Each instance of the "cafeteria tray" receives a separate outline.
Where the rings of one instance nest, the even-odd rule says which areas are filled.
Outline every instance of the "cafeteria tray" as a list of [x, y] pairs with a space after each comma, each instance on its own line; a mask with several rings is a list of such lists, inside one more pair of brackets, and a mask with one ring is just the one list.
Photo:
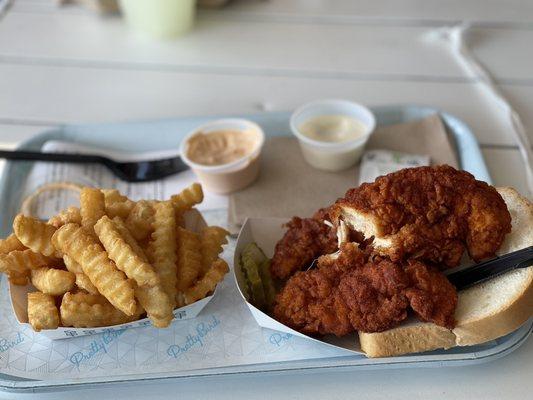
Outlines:
[[[457, 366], [481, 363], [496, 359], [512, 352], [525, 342], [533, 330], [533, 321], [529, 321], [518, 330], [506, 336], [482, 345], [456, 348], [398, 357], [372, 359], [359, 355], [335, 356], [320, 358], [223, 366], [175, 371], [144, 373], [125, 372], [96, 377], [58, 378], [43, 380], [25, 378], [0, 372], [0, 389], [19, 392], [33, 392], [57, 390], [79, 387], [90, 387], [128, 382], [143, 382], [167, 379], [186, 379], [201, 377], [256, 373], [273, 374], [312, 371], [354, 371], [370, 369]], [[216, 117], [211, 116], [111, 124], [100, 124], [63, 126], [46, 131], [20, 144], [19, 149], [38, 150], [49, 140], [68, 141], [121, 151], [153, 151], [175, 147], [181, 138], [191, 129]], [[470, 172], [479, 179], [490, 182], [490, 177], [475, 137], [468, 127], [458, 118], [429, 107], [409, 106], [372, 107], [379, 125], [400, 123], [423, 118], [435, 113], [440, 114], [455, 144], [461, 168]], [[14, 163], [7, 162], [0, 183], [0, 204], [3, 210], [1, 223], [2, 235], [7, 235], [11, 230], [10, 225], [21, 201], [23, 184], [31, 169], [31, 163], [25, 162]], [[261, 125], [267, 136], [281, 136], [289, 134], [289, 112], [269, 112], [260, 114], [239, 116], [250, 119]], [[0, 311], [9, 312], [10, 308], [0, 303]], [[2, 302], [9, 296], [0, 296]]]

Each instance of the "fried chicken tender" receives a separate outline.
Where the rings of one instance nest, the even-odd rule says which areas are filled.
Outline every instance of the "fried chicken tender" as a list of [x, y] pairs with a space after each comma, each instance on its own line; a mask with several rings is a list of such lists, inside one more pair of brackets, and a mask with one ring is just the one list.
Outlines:
[[349, 190], [344, 197], [338, 200], [331, 210], [333, 220], [343, 219], [352, 229], [362, 232], [366, 238], [375, 237], [373, 244], [377, 252], [388, 256], [394, 261], [415, 258], [439, 264], [444, 268], [457, 266], [466, 247], [470, 256], [476, 261], [495, 255], [505, 236], [511, 229], [511, 217], [502, 198], [495, 189], [484, 182], [478, 181], [470, 174], [464, 171], [459, 171], [447, 165], [432, 167], [422, 167], [405, 169], [380, 177], [373, 183], [366, 183], [357, 188]]
[[339, 251], [337, 253], [329, 254], [319, 257], [317, 267], [325, 275], [338, 286], [339, 281], [343, 274], [355, 268], [364, 264], [370, 255], [367, 251], [362, 250], [357, 243], [349, 242], [341, 244]]
[[433, 322], [438, 325], [451, 329], [455, 326], [455, 322], [454, 315], [458, 299], [457, 293], [455, 288], [442, 273], [435, 268], [428, 267], [417, 261], [411, 261], [405, 269], [406, 274], [409, 276], [410, 286], [405, 293], [409, 300], [410, 306], [420, 319], [427, 322]]
[[289, 279], [281, 292], [277, 295], [274, 307], [274, 317], [282, 323], [303, 333], [312, 335], [321, 334], [334, 334], [340, 337], [352, 332], [353, 328], [349, 319], [347, 306], [343, 303], [335, 304], [336, 286], [321, 271], [316, 269], [304, 272], [298, 271]]
[[332, 334], [342, 336], [354, 331], [377, 332], [389, 329], [397, 325], [407, 318], [410, 306], [423, 321], [431, 321], [439, 325], [451, 328], [454, 324], [453, 316], [457, 300], [455, 289], [441, 272], [420, 262], [410, 262], [407, 266], [379, 257], [372, 256], [370, 252], [359, 250], [357, 243], [347, 243], [342, 245], [339, 254], [320, 257], [317, 269], [296, 273], [287, 282], [276, 298], [273, 315], [281, 322], [301, 332], [312, 335]]
[[319, 256], [334, 252], [337, 248], [337, 241], [336, 230], [322, 221], [329, 220], [329, 216], [325, 210], [320, 210], [311, 218], [304, 218], [294, 217], [290, 222], [285, 225], [288, 229], [283, 237], [276, 245], [274, 254], [271, 265], [271, 272], [274, 277], [280, 279], [287, 279], [295, 272], [310, 265], [313, 260]]
[[385, 330], [397, 325], [407, 317], [407, 311], [409, 304], [404, 292], [408, 284], [408, 280], [403, 271], [402, 267], [387, 260], [376, 263], [370, 262], [345, 274], [341, 279], [335, 296], [337, 304], [343, 304], [347, 307], [349, 319], [354, 330], [369, 332], [377, 332]]

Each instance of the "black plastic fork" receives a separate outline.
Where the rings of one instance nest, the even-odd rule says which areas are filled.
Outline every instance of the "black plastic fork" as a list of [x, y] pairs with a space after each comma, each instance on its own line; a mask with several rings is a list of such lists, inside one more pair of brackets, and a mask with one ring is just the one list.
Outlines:
[[42, 161], [46, 162], [79, 163], [81, 164], [92, 163], [100, 164], [105, 166], [121, 179], [130, 182], [143, 182], [156, 180], [187, 170], [189, 167], [182, 160], [179, 156], [163, 159], [144, 161], [119, 162], [103, 156], [98, 155], [76, 154], [50, 153], [27, 151], [14, 151], [0, 150], [0, 158], [11, 160], [26, 161]]

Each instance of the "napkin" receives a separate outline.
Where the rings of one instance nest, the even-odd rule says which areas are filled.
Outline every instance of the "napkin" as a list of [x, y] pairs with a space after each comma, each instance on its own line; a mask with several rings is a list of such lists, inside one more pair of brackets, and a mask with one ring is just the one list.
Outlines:
[[[247, 217], [280, 217], [289, 218], [293, 216], [309, 217], [320, 208], [330, 205], [350, 188], [358, 186], [359, 164], [341, 172], [328, 172], [315, 169], [305, 162], [296, 139], [292, 137], [276, 137], [266, 140], [262, 154], [260, 176], [252, 186], [230, 195], [229, 200], [228, 220], [231, 232], [237, 232]], [[384, 149], [402, 152], [429, 155], [432, 165], [447, 164], [456, 167], [458, 166], [453, 138], [448, 134], [440, 117], [436, 114], [424, 119], [406, 123], [377, 127], [367, 143], [367, 149]]]

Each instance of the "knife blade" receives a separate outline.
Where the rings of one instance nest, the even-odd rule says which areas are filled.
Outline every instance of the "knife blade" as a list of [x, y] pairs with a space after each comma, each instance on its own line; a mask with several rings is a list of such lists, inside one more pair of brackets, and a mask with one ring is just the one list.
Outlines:
[[533, 245], [526, 248], [497, 257], [474, 265], [465, 269], [446, 275], [450, 282], [455, 286], [458, 291], [486, 281], [493, 278], [515, 269], [528, 267], [533, 264]]

